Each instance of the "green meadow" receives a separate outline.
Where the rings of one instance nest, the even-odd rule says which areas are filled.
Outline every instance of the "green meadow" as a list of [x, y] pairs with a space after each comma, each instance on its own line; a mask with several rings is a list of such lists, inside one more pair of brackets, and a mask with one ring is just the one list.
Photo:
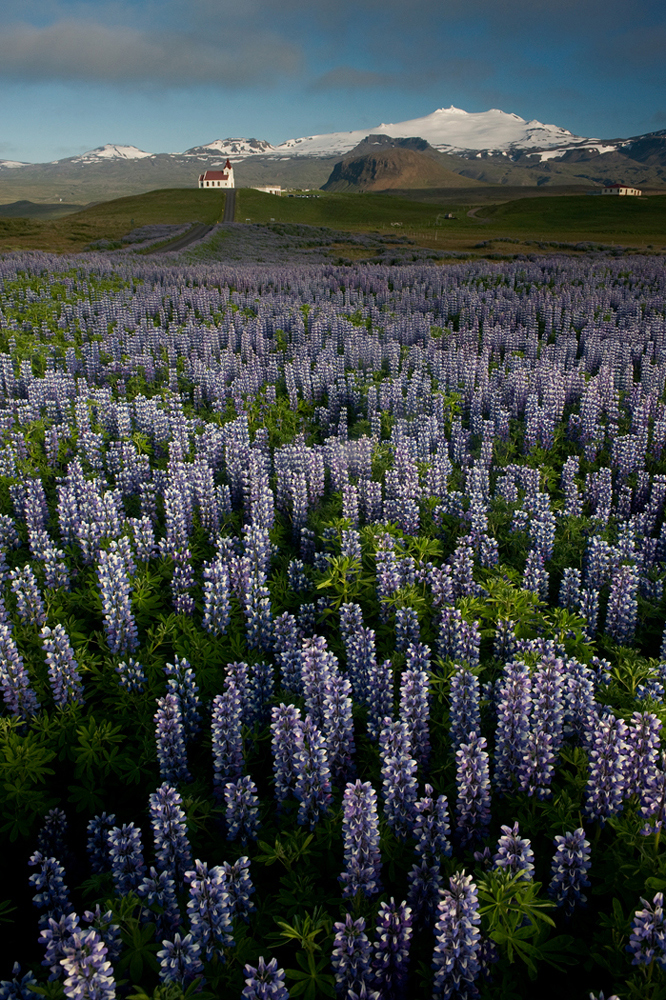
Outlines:
[[[393, 231], [425, 246], [468, 251], [482, 255], [491, 251], [520, 252], [519, 247], [528, 241], [547, 242], [619, 244], [630, 248], [664, 250], [666, 243], [666, 194], [646, 198], [561, 195], [526, 196], [493, 204], [483, 200], [462, 205], [458, 197], [433, 201], [433, 193], [424, 194], [424, 199], [382, 193], [329, 193], [317, 191], [276, 196], [249, 189], [237, 189], [236, 222], [302, 224], [348, 231]], [[115, 241], [134, 228], [154, 223], [219, 222], [224, 214], [225, 193], [180, 188], [164, 189], [92, 205], [61, 219], [0, 218], [0, 250], [38, 249], [60, 252], [80, 252], [101, 239]]]

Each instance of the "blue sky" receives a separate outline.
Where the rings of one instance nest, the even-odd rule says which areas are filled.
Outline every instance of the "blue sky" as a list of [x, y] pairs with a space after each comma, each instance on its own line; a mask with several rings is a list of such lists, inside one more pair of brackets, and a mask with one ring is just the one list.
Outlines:
[[22, 0], [20, 5], [3, 5], [0, 15], [0, 158], [40, 162], [75, 154], [108, 142], [136, 145], [151, 152], [174, 152], [222, 137], [260, 137], [275, 143], [297, 136], [360, 128], [418, 117], [452, 104], [469, 112], [495, 108], [566, 127], [576, 134], [606, 138], [634, 135], [666, 127], [666, 4], [652, 0], [547, 0], [338, 0], [333, 4], [312, 0]]

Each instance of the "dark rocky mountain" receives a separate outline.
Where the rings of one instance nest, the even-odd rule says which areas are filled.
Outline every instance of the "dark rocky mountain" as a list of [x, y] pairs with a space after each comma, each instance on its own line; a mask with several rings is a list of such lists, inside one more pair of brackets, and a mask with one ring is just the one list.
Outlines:
[[384, 136], [370, 135], [354, 149], [350, 155], [335, 165], [323, 189], [329, 191], [382, 191], [399, 189], [474, 188], [479, 182], [462, 176], [446, 168], [437, 160], [444, 155], [432, 149], [426, 141], [420, 138], [394, 139]]

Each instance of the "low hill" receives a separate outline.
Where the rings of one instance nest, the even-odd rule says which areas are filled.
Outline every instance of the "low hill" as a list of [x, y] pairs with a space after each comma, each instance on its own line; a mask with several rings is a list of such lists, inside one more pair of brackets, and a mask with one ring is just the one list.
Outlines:
[[448, 170], [426, 153], [412, 148], [380, 146], [379, 150], [364, 155], [344, 159], [335, 165], [328, 180], [322, 189], [328, 191], [385, 191], [393, 189], [476, 188], [479, 182]]
[[78, 212], [86, 206], [78, 204], [69, 204], [61, 202], [49, 203], [35, 203], [29, 200], [21, 200], [6, 204], [0, 204], [0, 218], [27, 218], [50, 219], [58, 218]]

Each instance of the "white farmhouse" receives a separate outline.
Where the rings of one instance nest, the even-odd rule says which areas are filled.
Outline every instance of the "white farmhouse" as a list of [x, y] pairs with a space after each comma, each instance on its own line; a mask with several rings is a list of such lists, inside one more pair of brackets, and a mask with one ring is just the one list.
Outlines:
[[628, 186], [617, 183], [609, 185], [606, 185], [602, 190], [602, 195], [631, 196], [642, 196], [642, 191], [633, 187]]
[[235, 187], [233, 169], [229, 159], [227, 159], [223, 170], [208, 170], [199, 176], [198, 185], [199, 188], [206, 188], [227, 189]]
[[280, 185], [267, 185], [265, 186], [254, 186], [253, 189], [256, 190], [274, 195], [281, 196], [282, 192], [282, 189]]

